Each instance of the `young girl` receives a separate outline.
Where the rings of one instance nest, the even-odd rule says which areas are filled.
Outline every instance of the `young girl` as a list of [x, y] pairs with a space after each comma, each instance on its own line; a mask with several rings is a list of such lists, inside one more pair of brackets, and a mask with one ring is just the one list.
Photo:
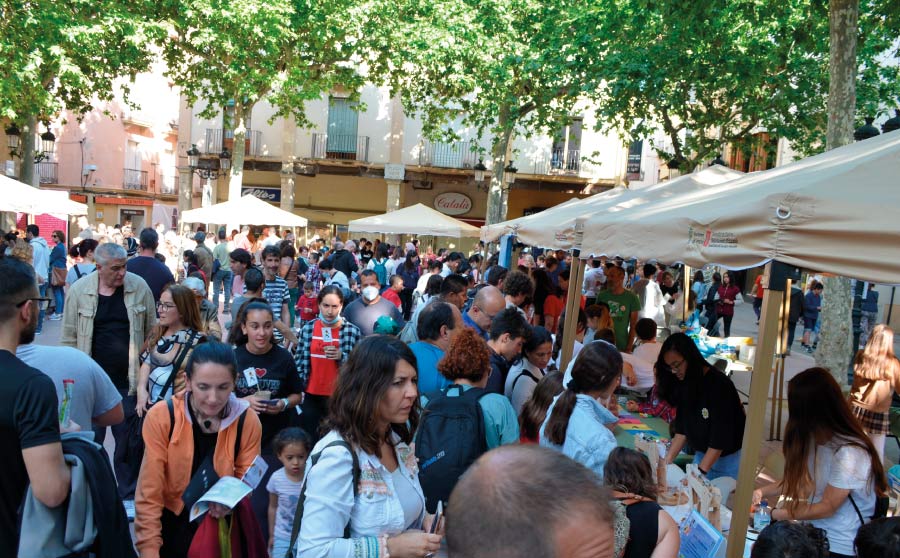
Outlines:
[[547, 410], [557, 395], [563, 391], [562, 381], [563, 377], [562, 372], [550, 372], [538, 382], [530, 397], [523, 406], [519, 417], [520, 431], [520, 444], [537, 444], [539, 440], [539, 430], [546, 417]]
[[883, 460], [886, 435], [890, 433], [890, 409], [893, 393], [900, 393], [900, 364], [894, 354], [893, 348], [894, 340], [894, 331], [886, 325], [880, 324], [875, 327], [864, 348], [857, 353], [854, 362], [854, 377], [849, 399], [853, 413], [858, 419], [875, 446], [879, 455]]
[[297, 315], [300, 321], [300, 326], [315, 319], [318, 313], [318, 303], [316, 298], [314, 284], [310, 281], [305, 281], [303, 288], [303, 295], [299, 297], [296, 305]]
[[301, 490], [306, 461], [311, 448], [311, 439], [301, 428], [289, 427], [280, 431], [273, 440], [273, 448], [283, 467], [274, 472], [267, 483], [266, 488], [270, 495], [268, 509], [269, 539], [268, 545], [270, 556], [279, 558], [286, 555], [290, 542], [292, 528]]

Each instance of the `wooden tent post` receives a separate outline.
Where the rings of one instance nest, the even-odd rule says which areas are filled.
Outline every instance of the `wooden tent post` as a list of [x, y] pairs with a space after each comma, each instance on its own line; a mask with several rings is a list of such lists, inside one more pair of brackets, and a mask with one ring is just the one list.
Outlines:
[[558, 370], [565, 371], [573, 355], [578, 313], [581, 297], [581, 289], [584, 273], [584, 264], [580, 258], [580, 251], [576, 249], [572, 251], [573, 256], [571, 265], [565, 310], [565, 317], [563, 341]]
[[744, 551], [746, 533], [748, 526], [752, 494], [755, 486], [755, 478], [763, 437], [764, 422], [777, 338], [777, 326], [782, 302], [778, 292], [784, 290], [784, 284], [774, 280], [773, 267], [783, 265], [776, 262], [770, 262], [766, 267], [766, 273], [770, 278], [769, 284], [764, 293], [758, 341], [751, 380], [748, 411], [743, 438], [739, 472], [735, 494], [731, 527], [728, 535], [727, 558], [742, 558]]

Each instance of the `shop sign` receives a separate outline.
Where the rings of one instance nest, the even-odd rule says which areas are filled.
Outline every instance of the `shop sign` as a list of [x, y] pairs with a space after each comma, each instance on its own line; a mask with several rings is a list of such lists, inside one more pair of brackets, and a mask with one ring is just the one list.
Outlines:
[[630, 144], [626, 170], [626, 178], [629, 180], [641, 180], [642, 178], [641, 168], [642, 156], [643, 142], [641, 139]]
[[280, 203], [281, 199], [281, 187], [248, 186], [243, 186], [241, 193], [242, 197], [249, 194], [263, 201], [274, 203]]
[[447, 215], [462, 215], [471, 211], [472, 207], [472, 200], [465, 194], [454, 192], [446, 192], [435, 197], [434, 202], [435, 209]]
[[402, 181], [405, 179], [405, 165], [401, 164], [395, 164], [387, 163], [384, 167], [384, 176], [385, 180], [389, 180]]

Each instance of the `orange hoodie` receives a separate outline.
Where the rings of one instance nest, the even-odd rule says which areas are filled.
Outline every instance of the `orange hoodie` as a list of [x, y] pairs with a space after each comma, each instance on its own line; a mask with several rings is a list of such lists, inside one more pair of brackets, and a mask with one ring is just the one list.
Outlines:
[[[192, 426], [183, 394], [172, 398], [174, 406], [174, 426], [170, 440], [169, 433], [171, 425], [167, 404], [155, 404], [147, 413], [143, 427], [143, 436], [146, 446], [135, 496], [135, 525], [136, 545], [141, 558], [158, 558], [162, 544], [161, 519], [163, 507], [178, 515], [185, 508], [181, 497], [190, 480], [194, 446]], [[241, 477], [261, 452], [261, 424], [256, 413], [249, 409], [249, 404], [232, 395], [228, 403], [229, 413], [222, 421], [213, 458], [213, 465], [218, 475]], [[243, 412], [249, 413], [244, 423], [239, 455], [235, 458], [234, 451], [238, 419]]]

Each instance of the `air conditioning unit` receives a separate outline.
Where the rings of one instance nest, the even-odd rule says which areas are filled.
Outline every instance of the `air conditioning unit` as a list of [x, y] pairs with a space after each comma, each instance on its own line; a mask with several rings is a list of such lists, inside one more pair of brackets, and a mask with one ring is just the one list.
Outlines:
[[430, 181], [412, 181], [411, 184], [414, 189], [429, 190], [433, 189], [433, 183]]

